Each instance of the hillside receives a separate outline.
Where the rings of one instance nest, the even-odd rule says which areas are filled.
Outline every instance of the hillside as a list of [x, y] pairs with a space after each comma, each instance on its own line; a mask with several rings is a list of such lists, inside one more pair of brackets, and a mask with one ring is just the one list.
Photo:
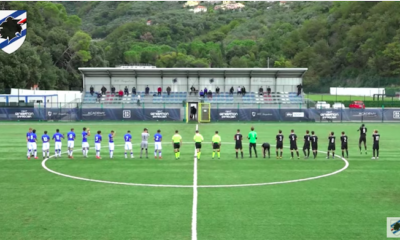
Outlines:
[[[305, 76], [305, 91], [322, 92], [330, 86], [389, 86], [397, 84], [400, 71], [400, 14], [400, 2], [288, 2], [284, 5], [277, 2], [239, 2], [246, 6], [239, 10], [214, 10], [215, 5], [208, 2], [201, 2], [208, 12], [195, 13], [184, 7], [185, 1], [179, 2], [70, 2], [24, 3], [14, 2], [6, 3], [7, 7], [31, 9], [28, 37], [24, 47], [44, 58], [36, 69], [32, 67], [29, 80], [23, 79], [24, 73], [14, 74], [10, 79], [21, 78], [20, 85], [38, 82], [46, 88], [56, 88], [61, 89], [78, 87], [80, 80], [76, 70], [78, 66], [113, 66], [121, 64], [147, 63], [162, 67], [268, 67], [268, 59], [271, 67], [308, 67], [309, 71]], [[6, 54], [1, 53], [0, 58], [0, 70], [6, 69], [21, 68], [16, 65], [11, 65], [5, 61]], [[13, 83], [7, 79], [3, 87], [10, 87]], [[14, 55], [17, 59], [25, 53], [19, 51]], [[43, 33], [42, 29], [52, 29]], [[54, 18], [60, 25], [54, 24]]]

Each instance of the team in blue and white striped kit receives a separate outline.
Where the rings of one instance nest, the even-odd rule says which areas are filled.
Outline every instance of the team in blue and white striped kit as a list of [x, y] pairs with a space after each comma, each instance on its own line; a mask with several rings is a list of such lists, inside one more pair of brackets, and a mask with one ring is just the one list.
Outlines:
[[[55, 158], [61, 157], [62, 153], [62, 140], [67, 138], [68, 158], [72, 159], [75, 145], [76, 135], [74, 128], [70, 128], [72, 129], [65, 135], [61, 133], [58, 128], [51, 138], [46, 130], [41, 137], [42, 145], [43, 159], [50, 157], [50, 141], [54, 140], [54, 146]], [[37, 160], [37, 143], [38, 141], [35, 129], [30, 128], [26, 136], [28, 152], [27, 153], [27, 157], [29, 160], [32, 156]], [[87, 137], [91, 137], [89, 128], [84, 127], [81, 135], [82, 137], [82, 154], [84, 158], [88, 157], [90, 145]], [[131, 158], [134, 158], [132, 143], [132, 136], [130, 130], [123, 136], [124, 140], [125, 158], [128, 158], [128, 154], [130, 153]], [[156, 158], [162, 159], [162, 137], [161, 132], [159, 129], [154, 136], [155, 147], [154, 156]], [[100, 153], [101, 151], [102, 136], [101, 131], [97, 131], [97, 133], [94, 137], [96, 156], [97, 159], [101, 159]], [[112, 131], [108, 135], [108, 140], [109, 154], [110, 158], [113, 158], [115, 147], [114, 143], [116, 134], [116, 132]], [[147, 129], [144, 129], [144, 131], [141, 135], [142, 140], [141, 145], [141, 153], [140, 157], [142, 157], [142, 151], [145, 150], [147, 159], [148, 137], [150, 136]]]

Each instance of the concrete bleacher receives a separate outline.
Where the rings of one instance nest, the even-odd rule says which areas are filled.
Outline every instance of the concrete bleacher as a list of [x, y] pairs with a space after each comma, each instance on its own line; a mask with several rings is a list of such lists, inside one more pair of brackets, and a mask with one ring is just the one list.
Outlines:
[[250, 93], [246, 93], [243, 97], [243, 103], [254, 104], [300, 104], [304, 102], [304, 100], [302, 96], [297, 96], [297, 92], [270, 92], [272, 93], [268, 94], [265, 92], [261, 94], [259, 93], [252, 92]]
[[[273, 92], [268, 95], [266, 92], [261, 94], [257, 92], [247, 92], [244, 96], [235, 94], [229, 94], [229, 92], [224, 92], [219, 94], [213, 93], [210, 99], [207, 95], [203, 98], [196, 96], [195, 98], [199, 100], [203, 100], [208, 103], [234, 103], [236, 102], [248, 104], [300, 104], [304, 103], [304, 99], [302, 95], [298, 96], [296, 92]], [[139, 92], [135, 95], [133, 94], [125, 95], [121, 98], [116, 94], [112, 94], [108, 92], [100, 98], [100, 103], [107, 104], [136, 103], [138, 94], [141, 96], [141, 102], [146, 102], [158, 104], [163, 103], [181, 103], [190, 97], [187, 92], [171, 92], [169, 96], [165, 91], [160, 95], [156, 92], [151, 92], [147, 95], [143, 92]], [[95, 94], [92, 96], [89, 92], [85, 92], [83, 99], [83, 103], [98, 103], [97, 95]]]

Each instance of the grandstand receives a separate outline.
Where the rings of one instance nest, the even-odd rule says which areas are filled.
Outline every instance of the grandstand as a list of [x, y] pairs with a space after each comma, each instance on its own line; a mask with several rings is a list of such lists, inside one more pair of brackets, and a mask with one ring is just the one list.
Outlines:
[[[302, 78], [307, 69], [305, 68], [294, 69], [266, 68], [244, 69], [214, 69], [150, 68], [79, 68], [83, 77], [83, 104], [93, 104], [100, 103], [107, 107], [117, 106], [121, 104], [137, 104], [139, 94], [141, 103], [166, 104], [177, 104], [185, 102], [202, 102], [220, 104], [232, 104], [237, 103], [246, 105], [259, 104], [265, 107], [291, 107], [295, 105], [303, 104], [305, 101], [302, 95], [297, 96], [297, 85], [302, 83]], [[212, 97], [207, 95], [203, 97], [199, 96], [198, 90], [206, 88], [213, 91]], [[242, 86], [249, 90], [243, 95], [236, 92], [237, 86]], [[123, 89], [128, 88], [128, 93], [121, 97], [118, 95], [118, 91]], [[269, 94], [266, 92], [257, 92], [261, 86], [264, 90], [269, 86], [272, 90]], [[107, 90], [105, 94], [101, 94], [101, 88], [104, 86]], [[112, 94], [110, 90], [112, 86], [116, 88], [116, 93]], [[131, 91], [134, 86], [138, 91], [134, 95]], [[157, 88], [162, 87], [162, 93], [158, 95]], [[172, 88], [169, 95], [165, 90], [168, 87]], [[228, 92], [232, 86], [236, 90], [232, 93]], [[146, 95], [144, 91], [147, 86], [150, 92]], [[220, 88], [220, 94], [215, 93], [216, 87]], [[191, 94], [191, 87], [196, 89], [195, 93]], [[94, 92], [92, 95], [89, 90], [93, 86]]]

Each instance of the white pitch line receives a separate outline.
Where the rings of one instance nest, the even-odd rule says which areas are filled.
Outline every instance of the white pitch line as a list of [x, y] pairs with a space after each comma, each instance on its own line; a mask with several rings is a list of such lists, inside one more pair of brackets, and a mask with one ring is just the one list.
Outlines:
[[[197, 172], [197, 156], [196, 147], [194, 147], [194, 164], [193, 183], [193, 196], [192, 215], [192, 226], [191, 224], [192, 230], [191, 234], [192, 236], [191, 240], [197, 240], [197, 210], [198, 198], [197, 179], [198, 181]], [[196, 132], [198, 129], [198, 124], [196, 124]]]
[[[182, 185], [160, 184], [149, 184], [135, 183], [117, 182], [102, 180], [92, 179], [74, 176], [61, 173], [48, 168], [45, 163], [56, 155], [54, 155], [47, 158], [42, 161], [42, 167], [49, 172], [61, 176], [78, 180], [94, 182], [110, 184], [121, 185], [133, 186], [152, 187], [159, 187], [182, 188], [193, 188], [193, 185]], [[349, 165], [349, 163], [346, 159], [341, 157], [342, 156], [334, 155], [345, 162], [345, 166], [342, 168], [334, 172], [318, 176], [301, 179], [281, 181], [277, 182], [258, 183], [250, 184], [242, 184], [220, 185], [197, 185], [197, 188], [219, 188], [240, 187], [249, 187], [258, 186], [271, 185], [291, 183], [306, 181], [313, 180], [334, 175], [339, 173], [347, 169]], [[318, 152], [323, 153], [327, 153], [319, 150]], [[234, 144], [232, 143], [224, 143], [227, 144]], [[116, 145], [117, 147], [123, 145]], [[189, 143], [194, 143], [192, 142], [186, 142]], [[78, 151], [77, 149], [73, 151]]]

